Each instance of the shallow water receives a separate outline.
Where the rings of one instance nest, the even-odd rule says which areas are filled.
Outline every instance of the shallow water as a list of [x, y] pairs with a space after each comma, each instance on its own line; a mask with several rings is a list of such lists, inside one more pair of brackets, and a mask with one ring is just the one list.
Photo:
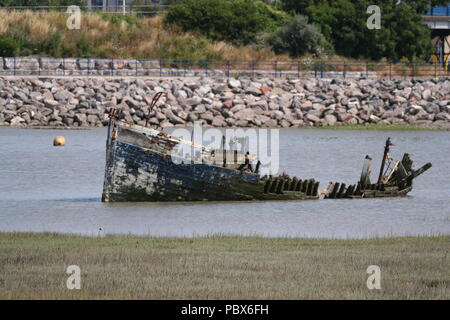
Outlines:
[[[244, 235], [355, 238], [379, 236], [421, 235], [450, 234], [450, 132], [436, 131], [380, 131], [326, 130], [280, 130], [280, 169], [301, 178], [314, 178], [321, 182], [321, 188], [325, 188], [329, 181], [354, 183], [358, 180], [365, 155], [370, 154], [374, 158], [373, 180], [377, 172], [385, 140], [389, 135], [395, 144], [392, 153], [397, 160], [405, 152], [409, 152], [416, 168], [431, 160], [434, 167], [415, 180], [414, 190], [405, 198], [306, 201], [300, 202], [244, 202], [222, 203], [127, 203], [105, 204], [100, 201], [103, 181], [106, 129], [98, 129], [70, 131], [62, 130], [35, 130], [0, 128], [0, 231], [45, 231], [97, 235], [100, 227], [107, 233], [164, 236], [190, 236], [212, 234], [235, 234]], [[55, 135], [64, 135], [68, 144], [62, 148], [53, 147], [52, 142]]]

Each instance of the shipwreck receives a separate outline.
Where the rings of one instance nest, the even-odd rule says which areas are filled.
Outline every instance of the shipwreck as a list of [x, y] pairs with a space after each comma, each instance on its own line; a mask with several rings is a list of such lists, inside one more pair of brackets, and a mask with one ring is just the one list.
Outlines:
[[[391, 139], [387, 139], [377, 182], [371, 182], [372, 159], [366, 155], [360, 180], [356, 183], [348, 185], [344, 183], [330, 182], [327, 188], [321, 191], [319, 181], [289, 176], [284, 173], [277, 176], [259, 174], [260, 163], [253, 155], [237, 150], [227, 150], [223, 142], [221, 149], [212, 149], [149, 127], [123, 122], [120, 109], [109, 110], [110, 117], [106, 145], [106, 159], [105, 174], [102, 198], [102, 202], [145, 201], [228, 201], [251, 200], [303, 200], [393, 197], [406, 196], [412, 189], [414, 179], [432, 166], [428, 163], [414, 171], [409, 155], [405, 153], [402, 159], [395, 161], [390, 155]], [[196, 158], [174, 158], [173, 149], [180, 146], [196, 149]], [[163, 94], [158, 92], [151, 103], [150, 111]]]

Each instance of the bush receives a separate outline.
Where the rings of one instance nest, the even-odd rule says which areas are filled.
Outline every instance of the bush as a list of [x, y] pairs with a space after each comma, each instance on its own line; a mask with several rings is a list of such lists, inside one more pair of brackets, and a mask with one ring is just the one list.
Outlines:
[[1, 38], [0, 36], [0, 57], [12, 57], [18, 55], [20, 48], [20, 46], [18, 42], [14, 39], [10, 37], [6, 36], [2, 36]]
[[38, 52], [44, 52], [48, 55], [50, 56], [57, 57], [61, 56], [61, 52], [63, 43], [62, 38], [61, 32], [57, 30], [58, 31], [55, 31], [38, 43], [36, 45]]
[[329, 54], [333, 51], [332, 47], [316, 27], [308, 23], [307, 18], [298, 14], [288, 23], [284, 26], [280, 28], [274, 33], [267, 38], [267, 43], [272, 46], [273, 50], [278, 54], [287, 53], [293, 57], [298, 57], [307, 54], [312, 54], [318, 56], [325, 54]]
[[287, 17], [287, 14], [272, 8], [268, 5], [260, 1], [236, 0], [237, 1], [219, 0], [180, 0], [168, 10], [165, 21], [168, 24], [176, 24], [184, 31], [194, 31], [199, 32], [214, 40], [223, 40], [232, 42], [238, 44], [248, 44], [254, 42], [259, 34], [266, 31], [273, 31], [283, 23]]
[[[354, 58], [369, 58], [378, 60], [384, 57], [395, 61], [405, 56], [410, 60], [426, 58], [432, 51], [430, 31], [427, 26], [423, 24], [422, 18], [413, 2], [402, 2], [397, 5], [393, 2], [380, 0], [336, 0], [331, 4], [327, 2], [318, 2], [309, 6], [307, 10], [310, 21], [318, 25], [325, 38], [334, 46], [337, 54]], [[381, 29], [368, 30], [366, 22], [369, 16], [366, 12], [367, 7], [372, 4], [376, 4], [380, 6], [382, 14]]]
[[189, 36], [184, 38], [178, 38], [172, 39], [165, 43], [163, 47], [165, 48], [160, 51], [160, 57], [163, 59], [172, 59], [177, 61], [181, 66], [188, 62], [194, 60], [206, 60], [215, 58], [213, 54], [208, 53], [207, 47], [208, 43], [205, 39]]
[[129, 15], [118, 14], [114, 14], [99, 12], [98, 14], [100, 15], [103, 20], [111, 22], [113, 24], [120, 24], [123, 22], [130, 26], [138, 25], [140, 23], [139, 22], [135, 15], [127, 14]]

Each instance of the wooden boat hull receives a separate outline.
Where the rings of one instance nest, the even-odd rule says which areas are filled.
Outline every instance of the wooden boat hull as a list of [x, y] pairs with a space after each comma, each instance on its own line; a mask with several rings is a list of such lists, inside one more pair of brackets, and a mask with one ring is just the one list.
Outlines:
[[[228, 159], [233, 158], [232, 164], [228, 164], [225, 148], [216, 150], [171, 136], [163, 132], [111, 119], [108, 131], [105, 174], [102, 201], [107, 202], [134, 201], [232, 201], [259, 200], [297, 200], [369, 198], [406, 196], [412, 189], [413, 180], [431, 167], [431, 163], [426, 164], [417, 170], [412, 170], [412, 162], [407, 154], [392, 167], [388, 162], [386, 174], [383, 170], [389, 153], [390, 139], [386, 142], [384, 158], [377, 183], [370, 183], [371, 158], [367, 155], [360, 181], [355, 185], [347, 186], [343, 183], [331, 183], [326, 190], [319, 190], [319, 183], [313, 179], [301, 180], [284, 174], [276, 177], [261, 177], [258, 173], [257, 165], [254, 170], [248, 161], [243, 164], [236, 160], [244, 154], [237, 155], [236, 150]], [[195, 149], [196, 159], [182, 158], [173, 152], [178, 145]], [[217, 155], [223, 154], [222, 160], [218, 160]]]
[[170, 154], [155, 151], [138, 145], [144, 145], [148, 147], [147, 143], [134, 138], [136, 132], [129, 128], [119, 126], [111, 129], [114, 133], [108, 138], [107, 147], [107, 158], [105, 172], [105, 178], [102, 201], [106, 202], [139, 201], [229, 201], [252, 200], [296, 200], [319, 199], [318, 192], [308, 194], [303, 192], [289, 189], [287, 185], [272, 191], [267, 189], [268, 181], [257, 174], [204, 163], [183, 163], [183, 161], [175, 161]]

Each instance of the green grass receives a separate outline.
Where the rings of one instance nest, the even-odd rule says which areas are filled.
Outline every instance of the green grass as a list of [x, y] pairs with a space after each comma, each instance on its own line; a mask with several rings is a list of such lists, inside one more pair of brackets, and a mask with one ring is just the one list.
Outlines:
[[[450, 299], [449, 249], [450, 236], [390, 238], [363, 240], [320, 240], [276, 238], [216, 236], [196, 238], [159, 238], [124, 236], [108, 236], [100, 238], [50, 234], [0, 233], [0, 299], [266, 299]], [[81, 267], [81, 290], [67, 290], [66, 285], [66, 267], [74, 264]], [[367, 277], [366, 270], [369, 265], [380, 265], [382, 290], [368, 290], [366, 285]]]

